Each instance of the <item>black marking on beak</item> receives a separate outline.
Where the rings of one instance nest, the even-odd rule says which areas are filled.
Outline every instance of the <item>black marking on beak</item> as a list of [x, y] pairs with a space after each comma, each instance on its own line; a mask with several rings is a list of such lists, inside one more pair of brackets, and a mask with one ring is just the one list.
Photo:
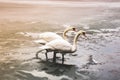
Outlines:
[[73, 31], [76, 31], [76, 28], [73, 28]]
[[85, 32], [81, 33], [83, 34], [83, 36], [87, 37]]

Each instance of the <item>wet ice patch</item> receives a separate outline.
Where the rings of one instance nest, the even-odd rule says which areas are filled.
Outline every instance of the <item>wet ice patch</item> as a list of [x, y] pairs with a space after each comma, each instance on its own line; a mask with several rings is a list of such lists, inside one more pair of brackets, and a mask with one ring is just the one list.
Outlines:
[[89, 29], [91, 27], [86, 26], [82, 27], [85, 29]]
[[96, 35], [100, 38], [105, 37], [109, 37], [113, 35], [112, 33], [100, 33]]
[[112, 20], [111, 23], [120, 23], [120, 20], [118, 19], [114, 20]]
[[94, 33], [101, 33], [101, 31], [100, 30], [90, 29], [92, 30], [88, 30], [87, 33], [91, 33], [89, 32]]
[[[85, 31], [89, 34], [86, 34], [89, 39], [87, 40], [80, 40], [79, 45], [84, 48], [84, 50], [88, 51], [89, 54], [89, 51], [92, 51], [92, 53], [97, 54], [97, 53], [106, 52], [108, 51], [108, 53], [117, 53], [115, 52], [120, 50], [119, 49], [114, 47], [120, 47], [115, 45], [117, 44], [114, 43], [119, 43], [120, 36], [119, 31], [120, 33], [120, 28], [118, 27], [114, 29], [108, 29], [110, 28], [104, 29], [92, 29]], [[111, 44], [113, 45], [110, 45]]]
[[99, 29], [103, 32], [118, 32], [120, 30], [116, 29]]
[[115, 28], [118, 29], [120, 32], [120, 27], [117, 27], [119, 28]]
[[40, 79], [53, 80], [62, 80], [63, 78], [69, 80], [73, 80], [73, 79], [69, 77], [64, 75], [62, 76], [57, 76], [48, 74], [44, 71], [38, 72], [40, 71], [35, 70], [31, 71], [20, 70], [22, 71], [18, 71], [18, 72], [20, 75], [25, 74], [27, 75], [22, 75], [27, 77], [28, 74], [30, 78], [30, 76], [33, 77], [34, 79], [38, 78], [36, 79]]

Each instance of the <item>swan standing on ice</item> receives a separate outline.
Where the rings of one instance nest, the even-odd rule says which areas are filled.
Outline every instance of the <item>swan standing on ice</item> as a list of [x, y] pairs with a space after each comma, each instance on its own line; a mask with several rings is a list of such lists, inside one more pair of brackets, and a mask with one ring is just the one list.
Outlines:
[[[63, 37], [62, 37], [59, 35], [53, 32], [45, 32], [40, 34], [39, 36], [39, 40], [34, 41], [34, 42], [45, 45], [47, 43], [53, 40], [58, 39], [67, 39], [67, 37], [66, 37], [68, 32], [71, 31], [75, 32], [76, 30], [76, 28], [74, 27], [68, 27], [64, 30], [63, 35]], [[50, 51], [46, 50], [45, 54], [46, 58], [47, 61], [48, 59], [47, 53]]]
[[54, 51], [53, 62], [56, 62], [56, 53], [61, 53], [62, 55], [62, 64], [64, 64], [64, 55], [67, 53], [74, 53], [77, 49], [77, 42], [78, 38], [80, 35], [84, 35], [86, 37], [85, 33], [86, 35], [85, 31], [80, 30], [79, 33], [78, 31], [74, 38], [73, 43], [74, 44], [71, 44], [67, 41], [63, 39], [57, 39], [50, 42], [40, 48], [42, 50], [39, 50], [36, 54], [37, 59], [38, 57], [38, 55], [41, 51], [46, 50], [46, 54], [48, 50], [49, 53], [50, 51]]
[[66, 39], [66, 35], [67, 37], [66, 33], [70, 31], [76, 31], [76, 28], [74, 27], [69, 27], [65, 29], [63, 33], [63, 37], [62, 37], [59, 35], [53, 32], [46, 32], [39, 34], [39, 40], [35, 40], [34, 42], [42, 44], [45, 44], [53, 40], [58, 39]]

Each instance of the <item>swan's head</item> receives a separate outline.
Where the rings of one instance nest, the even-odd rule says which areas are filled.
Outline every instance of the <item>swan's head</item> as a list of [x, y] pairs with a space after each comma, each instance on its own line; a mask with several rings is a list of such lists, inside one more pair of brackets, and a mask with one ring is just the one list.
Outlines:
[[73, 29], [71, 30], [76, 31], [76, 28], [74, 27], [71, 28]]
[[67, 28], [67, 31], [76, 31], [76, 28], [72, 26], [71, 26]]
[[[75, 34], [76, 34], [76, 28], [72, 26], [69, 27], [68, 27], [64, 30], [63, 34], [63, 38], [66, 39], [69, 34], [69, 36]], [[68, 34], [68, 32], [69, 32], [69, 33]]]
[[84, 32], [83, 30], [82, 35], [85, 37], [87, 37], [86, 34], [85, 30]]
[[80, 32], [79, 30], [77, 34], [79, 35], [83, 35], [84, 37], [88, 37], [86, 35], [86, 31], [80, 30]]

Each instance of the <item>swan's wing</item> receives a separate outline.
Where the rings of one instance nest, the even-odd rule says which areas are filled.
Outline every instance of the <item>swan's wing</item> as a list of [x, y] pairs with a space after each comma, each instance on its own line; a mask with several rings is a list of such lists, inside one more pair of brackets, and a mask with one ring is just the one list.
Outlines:
[[47, 42], [49, 42], [56, 39], [62, 39], [62, 37], [55, 33], [51, 32], [46, 32], [41, 34], [40, 34], [39, 38], [45, 40]]
[[37, 43], [38, 44], [46, 44], [47, 42], [45, 40], [41, 39], [39, 40], [34, 40], [33, 42]]
[[48, 49], [46, 50], [51, 49], [51, 47], [46, 45], [39, 47], [40, 50], [45, 50]]
[[54, 40], [46, 44], [46, 45], [51, 47], [55, 50], [62, 51], [70, 51], [72, 47], [72, 45], [68, 42], [65, 40], [61, 39], [57, 39], [55, 40]]

